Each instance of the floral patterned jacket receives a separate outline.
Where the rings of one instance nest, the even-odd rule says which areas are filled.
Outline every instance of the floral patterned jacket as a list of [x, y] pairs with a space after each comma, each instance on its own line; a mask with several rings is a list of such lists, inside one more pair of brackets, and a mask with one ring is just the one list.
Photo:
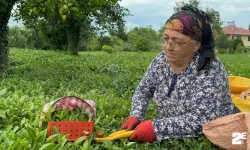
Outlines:
[[157, 109], [157, 118], [153, 120], [154, 132], [158, 141], [169, 138], [174, 138], [193, 137], [202, 134], [202, 124], [220, 117], [231, 114], [233, 113], [234, 105], [231, 99], [227, 74], [223, 65], [218, 58], [212, 61], [210, 71], [197, 71], [196, 68], [198, 62], [199, 54], [196, 54], [186, 68], [181, 73], [177, 74], [172, 70], [166, 58], [165, 52], [163, 50], [151, 63], [146, 73], [142, 79], [135, 92], [132, 99], [132, 109], [130, 113], [130, 117], [135, 117], [142, 121], [143, 121], [149, 104], [149, 101], [152, 97]]

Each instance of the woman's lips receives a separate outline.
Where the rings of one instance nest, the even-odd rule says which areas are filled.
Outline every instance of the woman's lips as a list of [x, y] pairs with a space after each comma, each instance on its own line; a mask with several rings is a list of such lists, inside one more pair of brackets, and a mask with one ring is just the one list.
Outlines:
[[168, 53], [167, 53], [167, 55], [166, 53], [167, 57], [170, 57], [172, 58], [176, 55]]

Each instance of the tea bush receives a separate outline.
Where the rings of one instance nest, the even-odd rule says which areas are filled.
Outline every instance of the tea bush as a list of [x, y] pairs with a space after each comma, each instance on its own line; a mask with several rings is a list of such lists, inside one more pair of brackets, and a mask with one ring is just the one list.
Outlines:
[[[129, 113], [131, 106], [131, 100], [134, 91], [144, 74], [149, 64], [158, 52], [121, 52], [118, 56], [115, 52], [110, 54], [103, 52], [81, 52], [79, 56], [71, 56], [60, 52], [19, 49], [11, 49], [9, 56], [9, 67], [7, 71], [0, 76], [0, 148], [7, 149], [42, 150], [63, 149], [67, 150], [74, 149], [107, 149], [126, 150], [130, 149], [141, 150], [178, 149], [220, 149], [214, 145], [203, 135], [195, 138], [169, 139], [162, 142], [146, 143], [135, 143], [124, 139], [112, 142], [96, 143], [93, 140], [94, 136], [90, 136], [85, 143], [82, 138], [74, 142], [66, 142], [66, 137], [61, 135], [55, 130], [55, 134], [54, 138], [58, 139], [57, 143], [51, 138], [46, 138], [47, 129], [43, 129], [38, 126], [40, 114], [42, 110], [43, 105], [61, 97], [73, 95], [85, 99], [90, 99], [96, 101], [97, 111], [97, 120], [95, 124], [96, 131], [104, 131], [106, 135], [118, 130], [120, 126], [126, 119]], [[235, 55], [223, 54], [218, 54], [230, 75], [238, 75], [250, 78], [249, 60], [250, 54], [241, 54], [236, 53]], [[147, 112], [146, 119], [152, 119], [155, 115], [155, 107], [151, 101]]]

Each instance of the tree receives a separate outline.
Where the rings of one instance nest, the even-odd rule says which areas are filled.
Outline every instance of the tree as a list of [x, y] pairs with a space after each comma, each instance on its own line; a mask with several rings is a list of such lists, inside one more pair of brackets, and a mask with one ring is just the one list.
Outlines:
[[8, 47], [23, 48], [35, 48], [35, 44], [34, 31], [30, 29], [25, 28], [21, 28], [16, 26], [9, 29], [8, 43]]
[[162, 39], [163, 34], [165, 30], [165, 25], [166, 24], [162, 25], [158, 31], [158, 35], [159, 39]]
[[17, 0], [9, 0], [7, 1], [0, 1], [0, 72], [1, 72], [7, 68], [8, 56], [8, 26], [7, 26], [9, 19], [11, 15], [11, 11], [13, 7]]
[[9, 41], [8, 39], [9, 43], [8, 43], [9, 45], [7, 46], [11, 47], [22, 48], [26, 48], [27, 37], [26, 39], [25, 35], [25, 31], [21, 31], [23, 30], [18, 27], [12, 27], [14, 28], [10, 28], [9, 33]]
[[233, 39], [232, 46], [233, 44], [232, 48], [235, 49], [237, 48], [237, 44], [238, 46], [239, 44], [243, 46], [244, 44], [242, 40], [243, 39], [235, 39], [234, 41]]
[[[95, 0], [91, 1], [87, 0], [63, 1], [59, 0], [43, 0], [41, 3], [41, 0], [21, 0], [18, 6], [19, 13], [21, 14], [16, 16], [22, 18], [26, 25], [31, 23], [29, 22], [44, 22], [45, 28], [44, 33], [52, 33], [45, 31], [49, 29], [56, 32], [61, 36], [52, 37], [54, 38], [52, 39], [58, 41], [58, 37], [62, 36], [63, 41], [67, 41], [59, 43], [66, 43], [69, 49], [72, 54], [77, 55], [79, 51], [81, 38], [85, 39], [89, 38], [89, 33], [92, 29], [99, 30], [103, 30], [113, 34], [120, 33], [122, 28], [124, 28], [124, 22], [123, 17], [129, 14], [128, 10], [120, 6], [118, 2], [120, 0], [108, 0], [110, 1], [102, 0]], [[81, 36], [81, 31], [89, 31], [82, 34]]]
[[132, 29], [132, 30], [128, 32], [128, 42], [137, 47], [135, 48], [140, 51], [151, 51], [156, 49], [160, 46], [157, 45], [161, 45], [157, 32], [150, 26], [148, 27], [136, 27]]
[[[85, 0], [63, 1], [59, 0], [7, 0], [1, 0], [0, 3], [0, 73], [7, 67], [8, 57], [8, 28], [7, 24], [10, 17], [13, 6], [17, 3], [17, 9], [14, 16], [18, 19], [22, 18], [25, 23], [28, 24], [44, 21], [49, 21], [54, 19], [56, 23], [51, 27], [55, 27], [62, 22], [66, 26], [62, 26], [66, 29], [67, 41], [68, 47], [71, 51], [71, 53], [77, 55], [79, 50], [80, 32], [84, 27], [87, 23], [91, 26], [95, 26], [96, 30], [102, 28], [108, 31], [122, 29], [124, 25], [123, 16], [129, 15], [129, 11], [119, 5], [118, 0], [90, 0]], [[53, 25], [51, 21], [49, 25]]]
[[240, 43], [238, 43], [236, 47], [236, 51], [240, 53], [244, 52], [244, 46]]
[[[206, 7], [205, 11], [204, 12], [208, 14], [208, 17], [209, 15], [212, 21], [212, 28], [214, 32], [214, 37], [215, 37], [223, 32], [222, 31], [221, 25], [224, 23], [220, 20], [220, 16], [219, 12], [212, 8]], [[199, 8], [200, 2], [197, 0], [190, 0], [187, 2], [182, 2], [184, 1], [176, 2], [176, 7], [174, 7], [174, 11], [176, 12], [180, 10], [181, 8], [182, 7], [186, 5], [191, 5], [200, 9], [202, 8]]]
[[218, 36], [215, 41], [216, 45], [219, 49], [225, 49], [232, 48], [232, 43], [231, 45], [232, 42], [228, 39], [226, 35], [222, 33], [223, 34], [218, 35]]
[[[67, 50], [68, 47], [67, 30], [64, 26], [63, 22], [56, 22], [56, 20], [50, 20], [46, 21], [41, 21], [37, 23], [39, 24], [33, 24], [33, 27], [31, 24], [31, 28], [36, 29], [37, 33], [41, 32], [42, 36], [40, 37], [38, 34], [38, 38], [41, 38], [42, 41], [42, 49], [50, 49], [63, 50]], [[29, 26], [30, 28], [30, 25]]]
[[109, 36], [105, 35], [100, 34], [102, 35], [99, 37], [100, 46], [102, 47], [104, 45], [111, 46], [112, 42], [111, 43], [111, 38]]

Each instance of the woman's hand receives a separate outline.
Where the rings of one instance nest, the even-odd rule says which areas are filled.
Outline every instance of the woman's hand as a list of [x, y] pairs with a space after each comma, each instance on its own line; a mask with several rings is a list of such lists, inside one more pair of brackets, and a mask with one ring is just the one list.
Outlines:
[[137, 118], [133, 117], [129, 117], [131, 118], [128, 118], [126, 122], [122, 124], [122, 125], [119, 130], [129, 130], [127, 131], [135, 129], [140, 123], [140, 122]]
[[152, 143], [156, 138], [154, 133], [153, 124], [152, 120], [147, 120], [149, 121], [145, 121], [139, 124], [136, 128], [132, 135], [131, 135], [129, 139], [132, 140], [140, 141], [144, 142], [148, 142]]

